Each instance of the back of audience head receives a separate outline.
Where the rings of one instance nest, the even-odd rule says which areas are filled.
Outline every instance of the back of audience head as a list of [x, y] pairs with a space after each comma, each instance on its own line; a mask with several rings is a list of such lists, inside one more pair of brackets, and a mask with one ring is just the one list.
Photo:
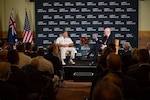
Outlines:
[[25, 50], [30, 51], [32, 50], [31, 45], [32, 44], [28, 42], [26, 43], [25, 44]]
[[114, 43], [110, 43], [109, 45], [108, 43], [108, 47], [112, 48], [113, 51], [116, 52], [116, 45]]
[[139, 63], [148, 63], [149, 61], [149, 53], [147, 49], [139, 49], [137, 53]]
[[119, 55], [118, 55], [114, 53], [110, 53], [107, 57], [107, 65], [110, 71], [121, 71], [121, 67], [122, 63], [120, 58]]
[[122, 91], [123, 89], [123, 84], [121, 78], [120, 80], [120, 76], [119, 78], [116, 74], [110, 73], [108, 73], [103, 79], [103, 81], [109, 82], [114, 84], [120, 88]]
[[8, 56], [7, 54], [8, 62], [11, 62], [9, 63], [14, 64], [18, 65], [19, 61], [19, 58], [18, 51], [14, 49], [9, 51], [8, 52]]
[[131, 52], [131, 56], [133, 60], [134, 59], [137, 60], [137, 56], [138, 48], [132, 48]]
[[19, 52], [24, 52], [25, 50], [24, 44], [22, 43], [17, 43], [16, 48], [18, 51]]
[[33, 58], [31, 61], [31, 65], [36, 68], [39, 66], [39, 60], [37, 58]]
[[8, 80], [9, 77], [11, 72], [10, 64], [6, 62], [0, 62], [0, 80], [6, 81], [7, 80]]
[[36, 43], [35, 42], [32, 46], [32, 51], [37, 51], [38, 47]]
[[122, 92], [119, 87], [112, 83], [104, 81], [101, 81], [97, 83], [95, 88], [94, 89], [92, 96], [92, 100], [123, 100], [123, 96]]
[[106, 61], [107, 55], [101, 55], [98, 60], [98, 67], [99, 67], [103, 70], [107, 68], [107, 64]]
[[6, 49], [4, 49], [0, 51], [0, 62], [7, 61], [5, 62], [9, 61], [7, 59], [8, 50]]
[[39, 48], [38, 51], [38, 55], [40, 56], [44, 56], [44, 49], [43, 48]]
[[123, 49], [126, 51], [130, 51], [132, 48], [130, 43], [128, 42], [124, 42], [122, 45]]
[[52, 53], [54, 48], [54, 44], [51, 44], [47, 46], [47, 51], [50, 53]]
[[102, 52], [103, 55], [108, 55], [113, 52], [116, 52], [110, 47], [105, 47]]

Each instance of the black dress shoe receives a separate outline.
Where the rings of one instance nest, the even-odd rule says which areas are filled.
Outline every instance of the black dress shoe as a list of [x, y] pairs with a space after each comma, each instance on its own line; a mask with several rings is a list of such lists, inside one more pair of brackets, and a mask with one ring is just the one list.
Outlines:
[[89, 66], [93, 66], [97, 64], [93, 61], [89, 64]]

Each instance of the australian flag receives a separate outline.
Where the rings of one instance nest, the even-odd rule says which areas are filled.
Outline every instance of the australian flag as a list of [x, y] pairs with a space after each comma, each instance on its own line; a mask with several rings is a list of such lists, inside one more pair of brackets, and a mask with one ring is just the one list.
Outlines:
[[14, 12], [13, 9], [10, 15], [9, 25], [8, 36], [8, 41], [10, 44], [14, 44], [17, 39], [16, 25], [14, 17]]

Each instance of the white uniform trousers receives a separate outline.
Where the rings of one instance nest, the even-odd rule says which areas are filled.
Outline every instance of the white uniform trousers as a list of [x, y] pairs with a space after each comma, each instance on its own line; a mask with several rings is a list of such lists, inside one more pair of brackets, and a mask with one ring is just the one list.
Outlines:
[[70, 51], [71, 53], [70, 58], [73, 59], [75, 58], [75, 53], [77, 53], [76, 49], [73, 47], [60, 47], [61, 59], [66, 59], [66, 51]]

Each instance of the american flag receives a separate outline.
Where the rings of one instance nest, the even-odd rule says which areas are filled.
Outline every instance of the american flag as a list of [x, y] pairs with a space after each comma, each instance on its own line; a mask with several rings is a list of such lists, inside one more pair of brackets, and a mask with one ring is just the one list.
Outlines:
[[8, 42], [12, 44], [13, 43], [15, 43], [15, 41], [17, 38], [16, 25], [14, 17], [14, 11], [13, 9], [10, 15], [9, 25], [8, 36]]
[[32, 33], [30, 27], [30, 25], [27, 13], [26, 11], [25, 20], [24, 28], [23, 35], [23, 43], [28, 43], [26, 42], [33, 43], [33, 38]]

